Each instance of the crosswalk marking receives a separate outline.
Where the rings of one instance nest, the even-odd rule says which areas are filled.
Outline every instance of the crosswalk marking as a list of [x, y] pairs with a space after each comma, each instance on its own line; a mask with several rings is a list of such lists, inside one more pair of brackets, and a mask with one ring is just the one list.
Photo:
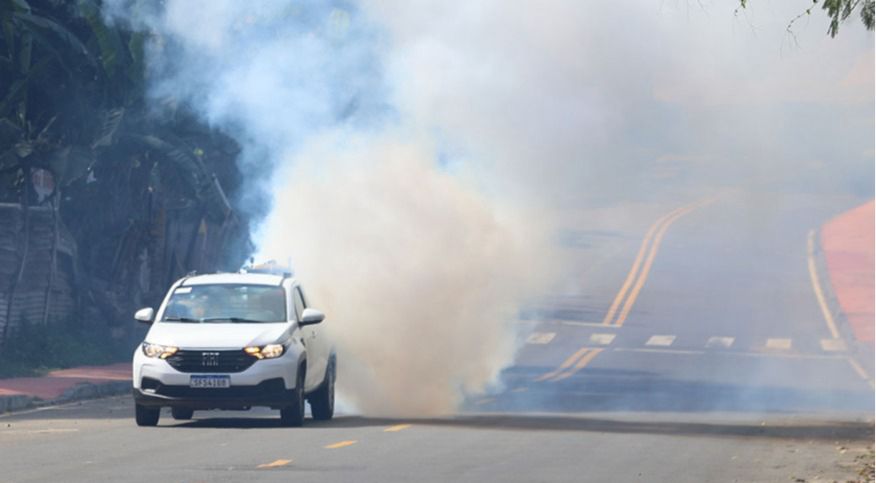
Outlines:
[[[752, 342], [751, 350], [758, 351], [790, 351], [795, 347], [794, 340], [790, 338], [773, 337]], [[709, 336], [705, 342], [705, 349], [730, 349], [738, 346], [738, 350], [745, 350], [745, 347], [736, 345], [736, 337], [723, 335], [724, 336]], [[848, 343], [842, 338], [824, 338], [819, 340], [820, 349], [825, 352], [840, 353], [848, 351]], [[677, 339], [677, 335], [650, 335], [644, 345], [648, 347], [665, 348], [672, 347]], [[590, 346], [609, 346], [614, 344], [617, 337], [617, 333], [608, 333], [599, 332], [590, 334], [588, 339]], [[530, 344], [545, 345], [550, 343], [556, 338], [557, 332], [533, 332], [526, 338], [526, 343]], [[805, 350], [812, 347], [811, 341], [803, 340], [800, 350]]]
[[783, 338], [768, 338], [766, 342], [766, 348], [776, 350], [787, 350], [791, 349], [792, 343], [791, 339]]
[[735, 337], [710, 337], [707, 342], [706, 345], [707, 348], [713, 348], [717, 347], [724, 348], [730, 348], [735, 340]]
[[673, 335], [654, 335], [649, 338], [645, 345], [648, 346], [656, 346], [667, 347], [671, 345], [674, 341], [676, 337]]
[[840, 339], [821, 339], [820, 343], [822, 350], [832, 352], [837, 352], [846, 351], [847, 349], [846, 345], [844, 340]]
[[603, 333], [595, 333], [590, 335], [590, 342], [594, 344], [603, 345], [609, 345], [615, 338], [617, 334]]
[[528, 336], [526, 342], [529, 344], [547, 344], [551, 342], [557, 334], [554, 332], [534, 332]]

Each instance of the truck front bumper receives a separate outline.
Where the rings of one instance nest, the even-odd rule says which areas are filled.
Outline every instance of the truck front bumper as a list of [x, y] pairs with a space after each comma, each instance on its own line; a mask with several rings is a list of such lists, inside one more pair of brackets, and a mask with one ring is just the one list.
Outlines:
[[149, 407], [181, 407], [193, 409], [247, 409], [254, 406], [262, 406], [279, 409], [289, 406], [296, 398], [296, 389], [286, 389], [283, 378], [268, 379], [256, 385], [240, 385], [227, 388], [193, 388], [183, 385], [166, 385], [155, 379], [144, 378], [141, 383], [141, 388], [133, 388], [133, 396], [136, 404]]

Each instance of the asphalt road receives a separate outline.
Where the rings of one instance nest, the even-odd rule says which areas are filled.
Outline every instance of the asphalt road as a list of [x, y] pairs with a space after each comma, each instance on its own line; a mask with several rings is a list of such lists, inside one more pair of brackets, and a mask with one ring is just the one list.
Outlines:
[[128, 397], [99, 400], [0, 417], [0, 481], [309, 481], [769, 481], [853, 481], [866, 460], [872, 462], [874, 396], [871, 369], [841, 327], [831, 327], [820, 309], [809, 267], [808, 231], [859, 201], [851, 198], [784, 195], [780, 197], [728, 192], [719, 197], [614, 207], [579, 218], [560, 238], [569, 261], [567, 278], [540, 305], [526, 310], [519, 324], [529, 335], [513, 367], [504, 372], [500, 391], [470, 399], [457, 417], [428, 420], [379, 420], [344, 414], [328, 424], [311, 422], [301, 429], [279, 427], [277, 415], [269, 411], [196, 413], [195, 421], [177, 422], [164, 415], [159, 428], [137, 428], [132, 421], [132, 404]]

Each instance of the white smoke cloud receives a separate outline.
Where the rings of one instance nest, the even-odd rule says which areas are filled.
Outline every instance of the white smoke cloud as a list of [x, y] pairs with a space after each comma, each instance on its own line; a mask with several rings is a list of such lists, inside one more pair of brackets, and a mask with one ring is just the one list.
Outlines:
[[519, 215], [501, 210], [453, 176], [436, 168], [433, 154], [420, 143], [404, 143], [383, 139], [356, 140], [340, 150], [336, 139], [322, 140], [304, 151], [295, 167], [281, 176], [283, 187], [277, 191], [276, 206], [260, 237], [264, 254], [293, 253], [296, 273], [309, 284], [310, 298], [330, 314], [325, 327], [338, 345], [340, 380], [345, 398], [366, 414], [419, 416], [452, 412], [464, 394], [480, 393], [512, 359], [516, 345], [515, 319], [518, 308], [540, 286], [546, 265], [540, 222], [510, 218]]
[[[683, 171], [694, 171], [690, 185], [747, 184], [770, 181], [783, 182], [812, 160], [816, 177], [851, 176], [872, 161], [873, 97], [873, 40], [856, 19], [845, 24], [837, 39], [826, 36], [827, 18], [818, 11], [797, 21], [789, 35], [786, 25], [810, 5], [805, 3], [756, 1], [741, 11], [737, 2], [672, 2], [645, 0], [621, 2], [515, 1], [486, 0], [463, 6], [452, 2], [366, 1], [368, 11], [393, 34], [387, 63], [398, 101], [418, 125], [434, 128], [477, 161], [466, 165], [493, 185], [533, 204], [579, 204], [606, 197], [623, 198], [636, 191], [651, 192], [655, 187], [650, 174], [667, 155], [683, 161]], [[799, 188], [800, 178], [790, 177]]]
[[[329, 315], [323, 328], [330, 333], [339, 351], [339, 388], [344, 398], [365, 413], [401, 416], [451, 413], [465, 394], [482, 392], [511, 361], [518, 340], [514, 322], [519, 309], [538, 289], [550, 264], [544, 242], [549, 231], [538, 221], [475, 188], [476, 183], [455, 175], [442, 158], [442, 147], [414, 124], [392, 119], [406, 109], [388, 105], [377, 51], [381, 38], [352, 6], [324, 3], [268, 2], [255, 8], [240, 1], [167, 1], [165, 9], [138, 15], [132, 24], [156, 33], [149, 50], [153, 97], [185, 103], [217, 127], [234, 136], [245, 148], [241, 161], [254, 189], [267, 189], [273, 198], [270, 213], [255, 237], [260, 258], [291, 259], [315, 304]], [[127, 2], [108, 2], [108, 16], [123, 20], [133, 12]]]
[[[568, 212], [594, 203], [731, 184], [792, 183], [863, 176], [872, 180], [873, 36], [849, 23], [835, 40], [827, 37], [817, 17], [795, 28], [796, 40], [785, 32], [786, 23], [801, 11], [794, 3], [753, 2], [738, 15], [735, 2], [712, 3], [523, 1], [411, 2], [394, 0], [353, 2], [288, 1], [170, 0], [162, 3], [106, 0], [106, 15], [154, 33], [149, 52], [154, 98], [174, 98], [238, 140], [252, 192], [268, 191], [273, 205], [254, 209], [270, 213], [255, 237], [262, 255], [292, 259], [316, 303], [330, 314], [326, 324], [341, 349], [341, 390], [368, 414], [432, 414], [452, 411], [462, 394], [482, 390], [513, 357], [516, 335], [508, 324], [525, 299], [547, 290], [555, 262], [548, 238]], [[668, 181], [653, 174], [667, 163], [688, 176]]]

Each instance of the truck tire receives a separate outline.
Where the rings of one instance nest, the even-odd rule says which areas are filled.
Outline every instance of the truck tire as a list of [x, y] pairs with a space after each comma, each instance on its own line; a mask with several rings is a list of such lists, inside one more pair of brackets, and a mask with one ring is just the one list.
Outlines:
[[157, 425], [160, 417], [160, 408], [151, 408], [137, 404], [135, 404], [135, 420], [137, 425], [140, 426], [152, 427]]
[[281, 414], [281, 422], [283, 426], [294, 427], [299, 427], [303, 425], [305, 404], [304, 391], [304, 384], [306, 371], [306, 367], [301, 367], [298, 372], [294, 393], [293, 400], [290, 405], [280, 410]]
[[336, 371], [335, 358], [331, 359], [327, 368], [324, 380], [320, 387], [309, 397], [309, 401], [312, 415], [315, 420], [328, 420], [332, 419], [334, 410]]

